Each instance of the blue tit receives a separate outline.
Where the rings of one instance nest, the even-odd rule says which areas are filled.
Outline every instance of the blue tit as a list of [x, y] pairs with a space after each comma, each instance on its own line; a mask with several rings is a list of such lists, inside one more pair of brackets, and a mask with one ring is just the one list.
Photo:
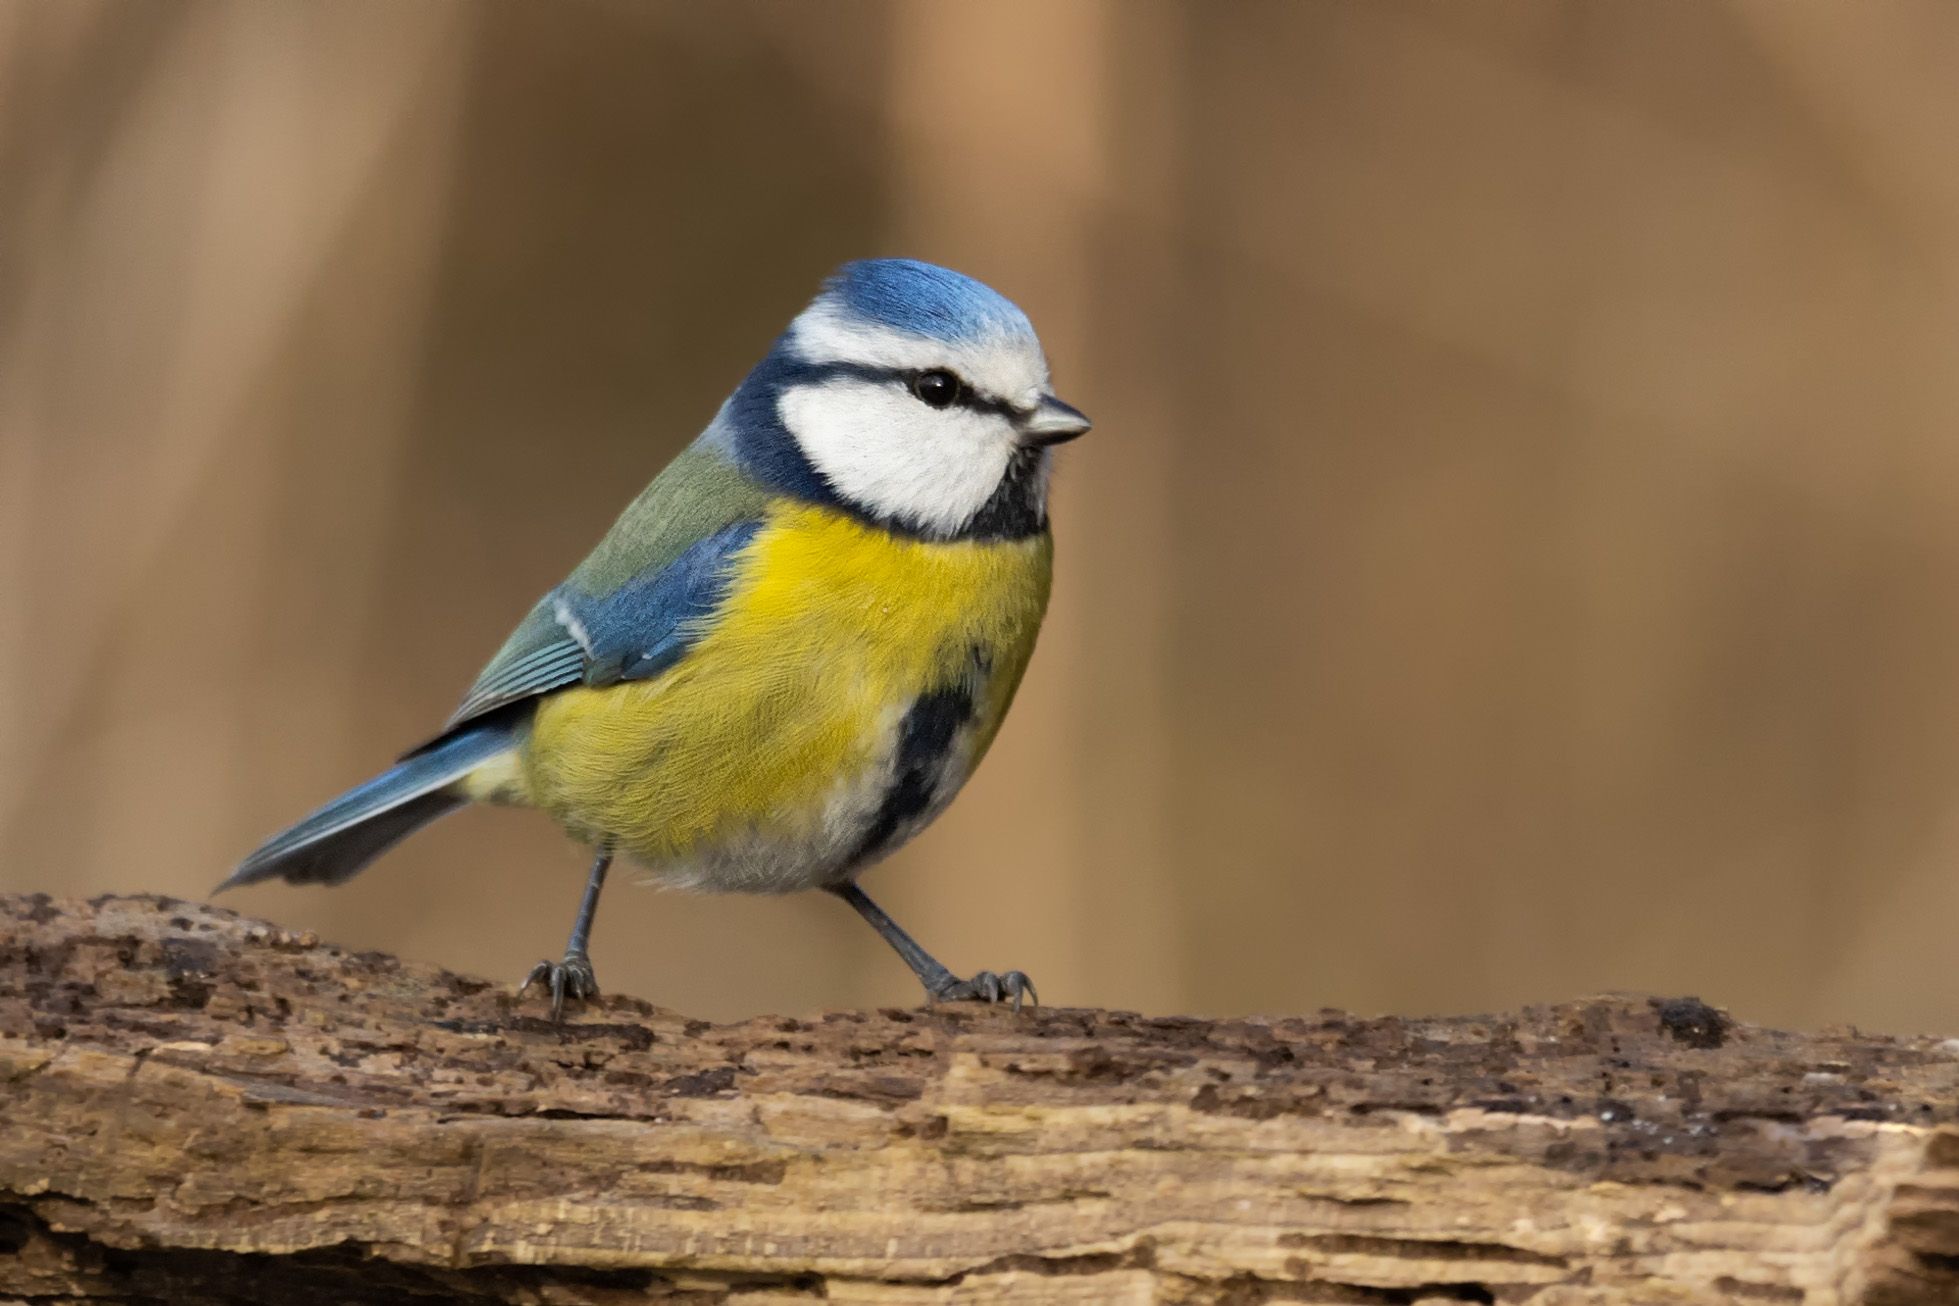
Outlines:
[[597, 995], [588, 939], [606, 872], [618, 853], [645, 865], [655, 883], [698, 890], [779, 893], [820, 888], [851, 904], [909, 964], [933, 1000], [1020, 1001], [1034, 990], [1019, 970], [957, 978], [892, 921], [856, 883], [862, 871], [909, 840], [946, 807], [992, 742], [1028, 663], [1049, 597], [1052, 553], [1047, 502], [1053, 447], [1089, 430], [1088, 418], [1052, 394], [1045, 354], [1024, 312], [985, 284], [929, 263], [888, 258], [850, 263], [833, 275], [691, 444], [629, 505], [588, 557], [535, 605], [484, 669], [441, 734], [256, 849], [221, 888], [269, 880], [337, 885], [414, 830], [471, 801], [541, 808], [596, 853], [562, 961], [539, 963], [525, 983], [548, 986], [555, 1020], [567, 1001]]

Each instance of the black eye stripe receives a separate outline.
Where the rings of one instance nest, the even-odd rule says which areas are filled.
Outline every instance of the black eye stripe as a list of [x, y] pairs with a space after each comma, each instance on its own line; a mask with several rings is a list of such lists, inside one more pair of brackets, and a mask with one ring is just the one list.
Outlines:
[[[909, 391], [919, 377], [934, 371], [949, 371], [949, 369], [903, 369], [837, 362], [811, 365], [794, 379], [798, 381], [818, 381], [832, 377], [846, 377], [874, 382], [899, 384]], [[1014, 420], [1027, 416], [1026, 412], [1004, 401], [982, 393], [960, 378], [961, 386], [958, 396], [947, 408], [958, 407], [972, 411], [996, 415]]]

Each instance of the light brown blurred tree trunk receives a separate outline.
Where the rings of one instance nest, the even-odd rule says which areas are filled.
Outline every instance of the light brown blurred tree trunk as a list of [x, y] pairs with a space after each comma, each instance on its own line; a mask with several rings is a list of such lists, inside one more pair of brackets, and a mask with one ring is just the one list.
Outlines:
[[1204, 1020], [1076, 1010], [852, 1011], [713, 1027], [614, 996], [560, 1029], [490, 984], [375, 954], [352, 954], [224, 912], [166, 899], [0, 898], [0, 1226], [0, 1299], [40, 1301], [432, 1301], [602, 1303], [637, 1301], [1416, 1302], [1951, 1302], [1959, 1299], [1959, 1051], [1953, 1044], [1844, 1034], [1808, 1037], [1741, 1026], [1694, 1000], [1603, 999], [1483, 1018]]

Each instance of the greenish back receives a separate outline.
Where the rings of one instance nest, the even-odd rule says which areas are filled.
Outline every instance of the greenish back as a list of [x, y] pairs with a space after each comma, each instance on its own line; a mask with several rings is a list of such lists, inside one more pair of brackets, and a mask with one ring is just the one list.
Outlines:
[[[705, 442], [698, 442], [680, 453], [626, 508], [591, 553], [571, 573], [564, 585], [591, 598], [607, 595], [639, 577], [659, 573], [695, 543], [733, 524], [762, 517], [771, 494]], [[514, 701], [577, 679], [583, 651], [555, 614], [554, 593], [542, 597], [484, 668], [449, 726]]]
[[637, 577], [662, 570], [692, 544], [735, 522], [760, 519], [770, 499], [769, 492], [714, 449], [697, 443], [682, 452], [630, 503], [597, 546], [571, 573], [569, 582], [589, 595], [604, 595]]

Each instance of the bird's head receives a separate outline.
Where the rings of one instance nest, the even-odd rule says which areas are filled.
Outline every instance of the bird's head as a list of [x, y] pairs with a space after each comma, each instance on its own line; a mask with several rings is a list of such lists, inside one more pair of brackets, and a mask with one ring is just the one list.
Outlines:
[[914, 260], [882, 259], [848, 263], [833, 276], [738, 390], [717, 424], [745, 467], [780, 489], [838, 505], [906, 532], [939, 539], [1026, 535], [1044, 528], [1049, 448], [1088, 431], [1088, 418], [1052, 394], [1045, 354], [1024, 312], [997, 292], [957, 272]]

